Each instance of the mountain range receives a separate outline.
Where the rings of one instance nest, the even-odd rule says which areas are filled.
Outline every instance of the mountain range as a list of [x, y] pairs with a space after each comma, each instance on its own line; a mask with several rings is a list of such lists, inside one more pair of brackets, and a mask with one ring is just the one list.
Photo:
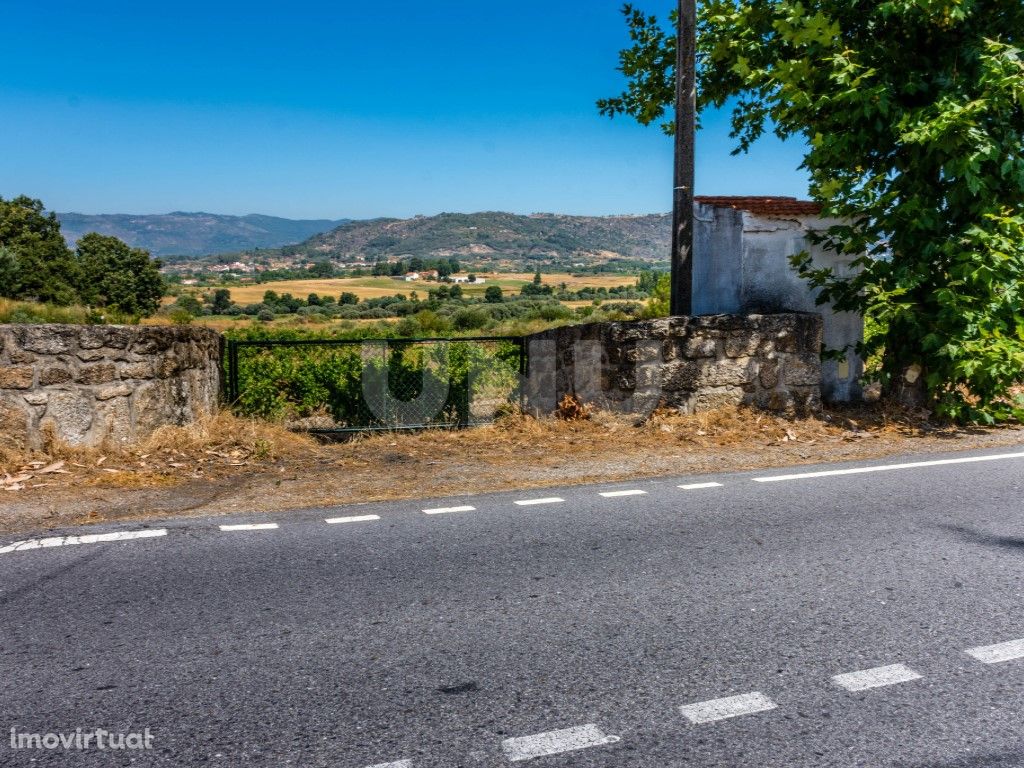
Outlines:
[[467, 214], [446, 213], [409, 219], [383, 219], [347, 222], [328, 232], [315, 235], [303, 243], [282, 249], [282, 255], [303, 259], [349, 262], [360, 259], [370, 261], [416, 256], [423, 258], [452, 257], [469, 262], [530, 265], [537, 264], [566, 266], [575, 263], [595, 264], [612, 260], [663, 261], [668, 258], [671, 235], [671, 217], [665, 214], [596, 217], [549, 214], [517, 215], [498, 211]]
[[568, 267], [613, 262], [665, 262], [670, 248], [671, 220], [668, 214], [630, 215], [595, 217], [544, 213], [521, 215], [501, 212], [449, 213], [405, 219], [383, 218], [368, 220], [294, 220], [263, 215], [231, 216], [203, 213], [178, 212], [160, 215], [101, 214], [57, 213], [67, 240], [72, 244], [87, 231], [113, 235], [136, 247], [144, 248], [170, 264], [215, 263], [230, 258], [241, 262], [299, 266], [310, 261], [330, 261], [340, 264], [414, 257], [427, 259], [456, 258], [467, 263], [498, 268]]
[[297, 220], [254, 214], [243, 216], [231, 216], [205, 213], [175, 212], [170, 214], [150, 215], [112, 214], [92, 215], [73, 213], [57, 213], [66, 240], [72, 245], [84, 234], [91, 232], [115, 236], [134, 247], [144, 248], [157, 257], [178, 256], [194, 257], [262, 248], [274, 248], [303, 241], [315, 234], [326, 232], [348, 220]]

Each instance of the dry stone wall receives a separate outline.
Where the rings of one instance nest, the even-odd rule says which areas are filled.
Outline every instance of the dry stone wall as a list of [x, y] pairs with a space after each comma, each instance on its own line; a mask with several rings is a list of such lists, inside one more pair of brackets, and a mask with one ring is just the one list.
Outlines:
[[51, 437], [70, 445], [95, 446], [109, 441], [128, 443], [142, 439], [164, 424], [184, 425], [217, 410], [220, 393], [221, 336], [213, 331], [194, 327], [140, 326], [0, 325], [0, 442], [19, 447], [38, 448]]
[[528, 339], [529, 367], [525, 398], [529, 410], [537, 414], [550, 413], [567, 393], [587, 402], [607, 409], [644, 415], [662, 405], [689, 413], [732, 405], [747, 404], [767, 410], [786, 413], [805, 413], [820, 408], [822, 373], [821, 355], [822, 317], [816, 314], [789, 313], [774, 315], [722, 315], [569, 326], [535, 334]]

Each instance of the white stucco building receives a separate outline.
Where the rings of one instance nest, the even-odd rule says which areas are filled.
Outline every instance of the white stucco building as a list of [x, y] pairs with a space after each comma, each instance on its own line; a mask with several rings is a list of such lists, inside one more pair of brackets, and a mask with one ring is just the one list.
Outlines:
[[789, 257], [804, 251], [810, 253], [818, 266], [835, 268], [840, 274], [849, 273], [852, 259], [825, 250], [810, 241], [809, 233], [824, 230], [836, 222], [821, 218], [818, 204], [786, 197], [698, 197], [695, 203], [693, 282], [693, 314], [765, 314], [789, 311], [822, 313], [825, 347], [847, 351], [846, 362], [824, 361], [822, 395], [826, 401], [841, 402], [860, 399], [863, 363], [853, 350], [863, 337], [863, 320], [857, 313], [836, 313], [827, 305], [816, 305], [816, 295], [789, 264]]

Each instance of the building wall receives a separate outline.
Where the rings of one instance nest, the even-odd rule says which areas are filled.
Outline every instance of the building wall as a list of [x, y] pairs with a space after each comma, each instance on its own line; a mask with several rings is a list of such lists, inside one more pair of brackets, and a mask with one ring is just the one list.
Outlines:
[[69, 445], [98, 446], [108, 441], [126, 443], [145, 438], [162, 425], [184, 425], [218, 409], [220, 385], [221, 336], [211, 330], [191, 327], [146, 326], [0, 325], [0, 442], [19, 447], [39, 448], [50, 436]]
[[524, 395], [528, 410], [538, 415], [550, 414], [566, 394], [572, 394], [591, 405], [644, 417], [661, 405], [690, 413], [725, 406], [747, 404], [776, 412], [801, 413], [815, 410], [820, 404], [822, 321], [820, 315], [791, 313], [779, 315], [728, 315], [670, 318], [636, 322], [602, 323], [564, 327], [532, 335], [528, 340], [529, 368]]
[[804, 312], [821, 312], [823, 319], [823, 342], [827, 349], [844, 350], [848, 357], [844, 363], [828, 360], [823, 363], [822, 395], [827, 402], [857, 401], [862, 395], [860, 386], [863, 364], [854, 350], [863, 337], [863, 320], [857, 313], [837, 313], [828, 305], [816, 305], [816, 295], [789, 264], [789, 256], [805, 251], [811, 254], [816, 265], [836, 268], [841, 274], [850, 271], [850, 261], [813, 244], [808, 233], [824, 230], [834, 222], [810, 216], [775, 218], [754, 215], [747, 212], [697, 203], [696, 208], [694, 255], [694, 314]]

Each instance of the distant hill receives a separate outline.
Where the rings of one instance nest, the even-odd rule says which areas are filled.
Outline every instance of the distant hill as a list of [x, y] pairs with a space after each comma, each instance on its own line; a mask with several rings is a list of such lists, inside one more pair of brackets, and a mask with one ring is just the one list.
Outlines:
[[518, 215], [496, 212], [468, 214], [443, 213], [437, 216], [348, 222], [328, 232], [316, 235], [299, 245], [283, 249], [286, 256], [347, 262], [357, 259], [373, 260], [414, 256], [423, 258], [452, 257], [467, 261], [529, 264], [564, 265], [575, 263], [594, 264], [616, 259], [654, 262], [668, 260], [671, 235], [671, 217], [666, 214], [596, 217], [549, 214]]
[[332, 229], [347, 220], [295, 220], [254, 214], [240, 217], [205, 213], [176, 212], [162, 215], [134, 215], [124, 214], [88, 215], [73, 213], [57, 213], [65, 238], [72, 244], [85, 234], [91, 232], [115, 236], [135, 247], [145, 248], [155, 256], [199, 256], [235, 252], [258, 248], [274, 248], [303, 241], [312, 236]]

